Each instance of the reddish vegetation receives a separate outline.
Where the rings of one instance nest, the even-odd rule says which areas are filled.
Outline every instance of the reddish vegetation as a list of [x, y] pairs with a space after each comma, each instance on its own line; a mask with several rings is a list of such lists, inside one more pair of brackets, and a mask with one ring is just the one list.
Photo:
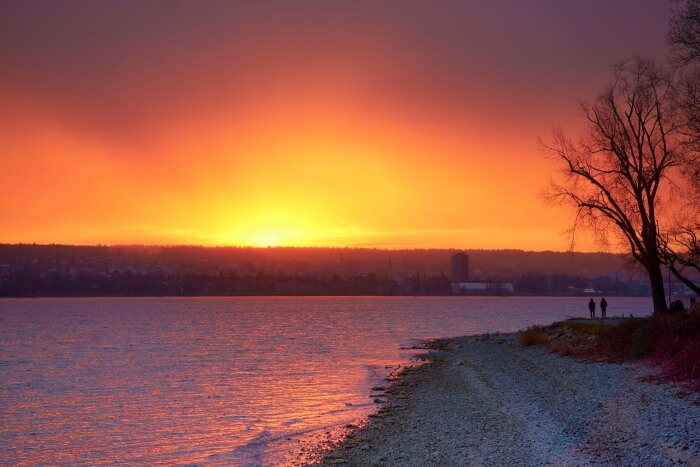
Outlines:
[[700, 312], [685, 313], [655, 318], [655, 324], [652, 329], [651, 339], [653, 346], [649, 356], [649, 361], [661, 367], [663, 378], [674, 381], [691, 381], [698, 390], [700, 390]]
[[[700, 311], [697, 307], [694, 311], [646, 318], [628, 319], [615, 326], [600, 325], [596, 323], [566, 322], [557, 323], [545, 328], [531, 328], [521, 334], [521, 345], [545, 344], [553, 351], [561, 355], [586, 360], [616, 362], [635, 360], [640, 360], [660, 369], [659, 378], [665, 381], [686, 382], [700, 392]], [[539, 338], [532, 335], [540, 332]]]

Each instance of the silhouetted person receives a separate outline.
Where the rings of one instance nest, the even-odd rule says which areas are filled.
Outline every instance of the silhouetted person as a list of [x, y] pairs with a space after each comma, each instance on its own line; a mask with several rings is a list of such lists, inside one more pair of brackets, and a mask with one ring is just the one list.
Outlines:
[[591, 319], [595, 318], [595, 309], [596, 305], [593, 299], [594, 298], [591, 298], [588, 304]]
[[601, 314], [602, 318], [606, 318], [606, 315], [607, 303], [604, 297], [603, 297], [600, 302]]

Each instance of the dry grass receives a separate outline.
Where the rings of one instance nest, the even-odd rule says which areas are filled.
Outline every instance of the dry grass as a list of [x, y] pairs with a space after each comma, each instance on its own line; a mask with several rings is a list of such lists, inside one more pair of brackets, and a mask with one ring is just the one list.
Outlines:
[[518, 338], [520, 346], [526, 347], [534, 345], [544, 345], [549, 342], [549, 338], [548, 333], [544, 327], [538, 325], [529, 327], [524, 331], [520, 331]]
[[551, 329], [562, 328], [568, 328], [576, 331], [580, 331], [587, 334], [597, 334], [604, 331], [610, 327], [606, 325], [601, 323], [595, 322], [578, 322], [573, 320], [580, 320], [584, 318], [573, 318], [573, 319], [565, 321], [556, 322], [551, 325]]
[[700, 391], [700, 313], [697, 306], [687, 312], [643, 318], [628, 319], [616, 326], [608, 326], [597, 323], [563, 321], [547, 327], [534, 326], [520, 333], [519, 340], [521, 346], [538, 345], [546, 345], [551, 351], [560, 355], [591, 361], [619, 362], [642, 359], [646, 362], [660, 369], [660, 377], [665, 380], [686, 382]]
[[598, 360], [592, 358], [592, 348], [594, 347], [595, 343], [594, 339], [589, 335], [577, 332], [571, 335], [559, 337], [551, 340], [548, 348], [553, 352], [561, 356], [568, 356], [579, 359], [592, 360]]

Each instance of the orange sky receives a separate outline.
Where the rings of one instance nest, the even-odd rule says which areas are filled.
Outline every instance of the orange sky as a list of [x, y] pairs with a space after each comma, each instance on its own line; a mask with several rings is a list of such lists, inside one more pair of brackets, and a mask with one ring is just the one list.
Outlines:
[[631, 11], [626, 0], [573, 2], [555, 0], [513, 1], [383, 1], [129, 2], [125, 1], [2, 2], [0, 15], [0, 242], [99, 244], [147, 243], [152, 244], [365, 246], [387, 248], [506, 248], [564, 250], [569, 245], [561, 233], [569, 226], [570, 212], [546, 206], [537, 195], [552, 174], [549, 162], [537, 149], [537, 137], [548, 138], [554, 124], [576, 133], [581, 123], [575, 102], [593, 98], [611, 78], [610, 64], [635, 52], [663, 57], [670, 1], [642, 0]]

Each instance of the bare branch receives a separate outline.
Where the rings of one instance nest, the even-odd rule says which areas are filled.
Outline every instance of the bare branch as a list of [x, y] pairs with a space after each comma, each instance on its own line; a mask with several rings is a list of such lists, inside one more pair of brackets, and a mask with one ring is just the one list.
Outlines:
[[649, 272], [655, 311], [663, 311], [666, 307], [661, 265], [672, 260], [662, 248], [659, 240], [660, 224], [658, 209], [662, 204], [659, 194], [672, 191], [674, 186], [670, 181], [669, 172], [681, 163], [675, 149], [679, 143], [678, 128], [669, 96], [673, 95], [673, 82], [668, 74], [651, 60], [635, 57], [614, 67], [614, 82], [590, 105], [582, 105], [589, 129], [575, 143], [559, 129], [553, 131], [553, 144], [542, 146], [557, 162], [562, 180], [551, 183], [545, 200], [571, 205], [575, 213], [573, 225], [569, 232], [572, 239], [578, 229], [591, 230], [602, 242], [612, 232], [619, 234], [630, 253]]

